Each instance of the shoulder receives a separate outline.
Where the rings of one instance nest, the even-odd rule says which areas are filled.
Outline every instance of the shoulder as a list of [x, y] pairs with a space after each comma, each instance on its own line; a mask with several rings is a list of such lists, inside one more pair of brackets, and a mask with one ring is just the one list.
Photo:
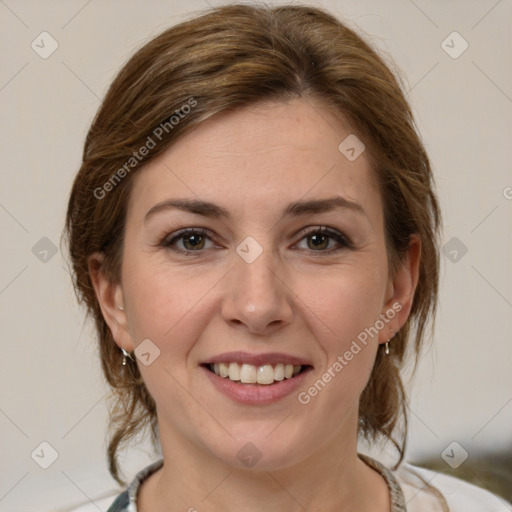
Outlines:
[[153, 473], [163, 466], [163, 459], [160, 459], [138, 472], [127, 488], [116, 497], [116, 495], [106, 498], [102, 498], [101, 501], [96, 500], [79, 508], [72, 509], [72, 512], [91, 512], [99, 510], [106, 510], [106, 512], [137, 512], [137, 496], [140, 485]]
[[[459, 479], [443, 473], [429, 470], [408, 464], [403, 464], [394, 474], [403, 491], [408, 512], [434, 512], [446, 510], [450, 512], [511, 512], [511, 508], [505, 500], [481, 488]], [[443, 508], [443, 499], [446, 504]]]
[[109, 512], [131, 512], [129, 506], [129, 496], [127, 490], [116, 496], [115, 494], [110, 496], [92, 500], [88, 503], [71, 510], [71, 512], [98, 512], [98, 510]]
[[124, 512], [128, 511], [129, 499], [129, 495], [127, 489], [119, 495], [117, 497], [107, 510], [107, 512]]

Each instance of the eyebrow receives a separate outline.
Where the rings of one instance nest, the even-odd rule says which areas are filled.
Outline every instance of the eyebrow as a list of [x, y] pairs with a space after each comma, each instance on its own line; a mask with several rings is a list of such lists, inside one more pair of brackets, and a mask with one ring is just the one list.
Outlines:
[[[324, 199], [300, 200], [289, 204], [282, 213], [282, 217], [294, 217], [309, 214], [314, 214], [330, 212], [336, 210], [348, 210], [363, 216], [368, 216], [360, 203], [340, 196], [334, 196]], [[144, 224], [155, 214], [174, 209], [213, 218], [230, 218], [230, 214], [228, 210], [214, 203], [206, 201], [194, 199], [169, 199], [155, 205], [145, 214]]]

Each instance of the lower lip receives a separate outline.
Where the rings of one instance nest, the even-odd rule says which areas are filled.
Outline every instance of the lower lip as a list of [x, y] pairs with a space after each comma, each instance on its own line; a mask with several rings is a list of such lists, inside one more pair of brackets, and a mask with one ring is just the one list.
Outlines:
[[201, 367], [209, 379], [218, 390], [230, 398], [237, 402], [245, 404], [258, 405], [273, 403], [296, 391], [312, 368], [310, 367], [295, 376], [291, 378], [282, 380], [269, 385], [251, 384], [243, 384], [238, 381], [233, 381], [228, 378], [221, 377], [212, 372], [205, 367]]

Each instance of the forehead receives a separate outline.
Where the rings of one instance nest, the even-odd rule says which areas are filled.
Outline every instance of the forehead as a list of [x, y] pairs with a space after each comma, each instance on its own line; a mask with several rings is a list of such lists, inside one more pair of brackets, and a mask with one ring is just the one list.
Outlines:
[[175, 197], [188, 197], [214, 202], [234, 211], [251, 209], [263, 213], [301, 198], [308, 199], [321, 198], [338, 194], [348, 199], [364, 203], [379, 216], [380, 196], [365, 152], [351, 162], [338, 147], [348, 137], [355, 137], [348, 122], [334, 113], [324, 104], [316, 100], [295, 99], [287, 102], [266, 102], [214, 116], [201, 124], [161, 154], [135, 175], [129, 210], [139, 217], [156, 203]]

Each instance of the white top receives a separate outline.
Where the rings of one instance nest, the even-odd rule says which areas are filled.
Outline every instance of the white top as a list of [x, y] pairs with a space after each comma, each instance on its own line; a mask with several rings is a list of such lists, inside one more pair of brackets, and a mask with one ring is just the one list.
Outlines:
[[502, 498], [487, 491], [464, 481], [442, 473], [429, 470], [408, 464], [403, 464], [393, 473], [403, 492], [407, 512], [440, 512], [444, 510], [440, 504], [440, 500], [435, 495], [435, 491], [428, 492], [425, 483], [429, 484], [443, 496], [447, 503], [449, 512], [512, 512], [512, 505]]
[[[383, 475], [389, 486], [391, 477], [393, 487], [397, 483], [402, 493], [405, 509], [399, 507], [392, 510], [404, 510], [411, 512], [512, 512], [512, 505], [500, 497], [464, 481], [445, 474], [404, 463], [395, 471], [388, 470], [375, 460], [373, 466], [383, 468]], [[118, 495], [114, 494], [110, 497], [98, 499], [94, 502], [74, 509], [69, 512], [98, 512], [98, 507], [102, 510], [108, 510]], [[146, 477], [161, 466], [160, 461], [141, 471], [137, 475]], [[130, 502], [118, 510], [137, 511], [136, 502]], [[136, 477], [130, 486], [130, 491], [137, 491], [140, 483]]]

